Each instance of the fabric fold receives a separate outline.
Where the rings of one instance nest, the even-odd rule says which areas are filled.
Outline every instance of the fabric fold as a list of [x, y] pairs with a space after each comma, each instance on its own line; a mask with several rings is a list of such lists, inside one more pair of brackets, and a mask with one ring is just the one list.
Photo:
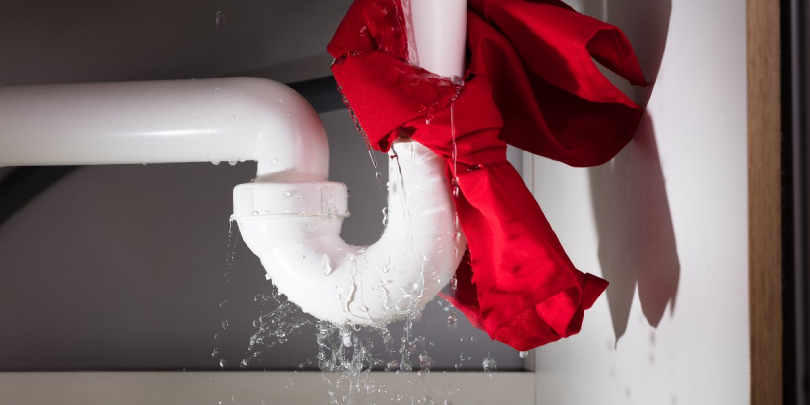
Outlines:
[[408, 63], [403, 13], [397, 0], [355, 0], [327, 49], [337, 59], [331, 67], [349, 107], [374, 148], [386, 152], [395, 138], [408, 135], [447, 160], [449, 176], [460, 190], [455, 200], [461, 227], [468, 239], [468, 251], [457, 272], [458, 286], [453, 296], [444, 296], [491, 337], [524, 351], [580, 332], [584, 313], [607, 287], [607, 281], [578, 270], [570, 260], [530, 191], [517, 171], [506, 161], [506, 144], [575, 166], [599, 165], [610, 159], [633, 137], [642, 110], [603, 76], [594, 63], [594, 59], [634, 84], [646, 84], [631, 46], [619, 29], [578, 13], [559, 1], [493, 0], [470, 0], [468, 15], [468, 62], [463, 87]]

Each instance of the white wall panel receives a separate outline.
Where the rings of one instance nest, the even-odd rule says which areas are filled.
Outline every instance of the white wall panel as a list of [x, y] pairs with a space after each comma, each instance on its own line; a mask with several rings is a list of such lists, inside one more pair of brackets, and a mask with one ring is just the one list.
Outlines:
[[747, 253], [747, 215], [745, 2], [736, 1], [584, 0], [573, 4], [582, 11], [622, 27], [638, 52], [646, 76], [654, 82], [651, 89], [631, 89], [632, 96], [643, 103], [649, 98], [647, 111], [634, 141], [609, 164], [592, 169], [575, 169], [540, 157], [527, 158], [524, 167], [531, 170], [533, 191], [575, 264], [582, 270], [607, 278], [611, 283], [606, 294], [587, 312], [581, 335], [536, 350], [537, 404], [748, 404], [749, 365]]

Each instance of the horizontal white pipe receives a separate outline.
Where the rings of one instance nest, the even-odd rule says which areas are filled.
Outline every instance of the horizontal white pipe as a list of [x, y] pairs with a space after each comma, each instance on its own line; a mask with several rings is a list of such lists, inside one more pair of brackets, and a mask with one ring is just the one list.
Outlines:
[[258, 161], [258, 179], [278, 181], [322, 181], [328, 177], [328, 147], [324, 129], [316, 113], [303, 97], [288, 87], [269, 80], [252, 78], [185, 80], [0, 87], [0, 166], [201, 162]]

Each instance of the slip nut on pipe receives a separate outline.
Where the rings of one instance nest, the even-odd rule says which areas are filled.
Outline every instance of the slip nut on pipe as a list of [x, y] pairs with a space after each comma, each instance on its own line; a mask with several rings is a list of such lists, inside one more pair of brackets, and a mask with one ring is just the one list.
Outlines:
[[348, 190], [345, 184], [337, 182], [254, 182], [239, 185], [234, 188], [233, 195], [233, 220], [247, 220], [269, 216], [309, 216], [346, 218], [350, 215], [348, 208]]

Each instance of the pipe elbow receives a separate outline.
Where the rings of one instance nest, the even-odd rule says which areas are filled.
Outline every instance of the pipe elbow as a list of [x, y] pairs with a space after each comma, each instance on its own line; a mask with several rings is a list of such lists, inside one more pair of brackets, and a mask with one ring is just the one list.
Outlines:
[[257, 161], [257, 181], [276, 182], [323, 181], [327, 179], [329, 160], [327, 136], [322, 123], [317, 113], [304, 97], [288, 86], [268, 79], [252, 78], [230, 78], [222, 90], [234, 91], [234, 103], [244, 103], [243, 114], [247, 115], [245, 126], [241, 131], [255, 137], [255, 150], [251, 151], [253, 159]]
[[[247, 246], [260, 258], [268, 276], [282, 293], [308, 313], [320, 319], [339, 324], [384, 325], [423, 308], [451, 279], [461, 259], [466, 240], [456, 225], [454, 204], [450, 196], [444, 161], [422, 145], [411, 141], [395, 143], [391, 151], [397, 156], [389, 169], [387, 225], [379, 241], [369, 246], [350, 246], [339, 235], [343, 219], [347, 216], [345, 186], [339, 183], [305, 183], [291, 190], [292, 183], [238, 186], [234, 193], [235, 217]], [[247, 212], [246, 201], [278, 207], [291, 213], [263, 211]], [[256, 198], [245, 193], [243, 186], [268, 194]]]

